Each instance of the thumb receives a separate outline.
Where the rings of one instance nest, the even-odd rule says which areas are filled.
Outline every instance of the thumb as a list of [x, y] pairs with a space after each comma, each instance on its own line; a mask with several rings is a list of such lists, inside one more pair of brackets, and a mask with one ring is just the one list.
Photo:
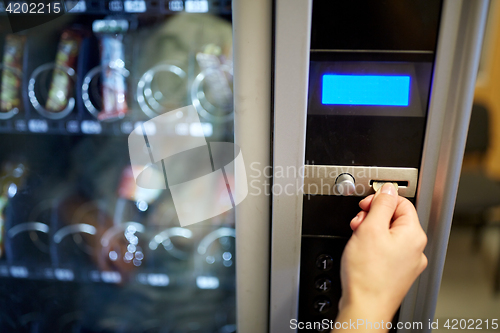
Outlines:
[[385, 183], [380, 190], [375, 193], [373, 200], [371, 204], [370, 209], [366, 218], [363, 224], [370, 225], [375, 226], [373, 225], [383, 226], [388, 229], [393, 216], [397, 206], [398, 200], [398, 195], [396, 189], [392, 183]]

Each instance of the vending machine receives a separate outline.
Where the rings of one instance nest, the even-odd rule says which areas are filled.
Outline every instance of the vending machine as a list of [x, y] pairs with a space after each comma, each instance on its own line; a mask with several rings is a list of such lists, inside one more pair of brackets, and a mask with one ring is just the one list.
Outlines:
[[[238, 265], [237, 277], [239, 332], [266, 331], [273, 332], [330, 331], [320, 323], [335, 321], [342, 292], [340, 281], [340, 261], [344, 248], [352, 233], [349, 222], [359, 211], [358, 202], [386, 182], [397, 183], [399, 195], [408, 198], [416, 207], [421, 224], [429, 239], [425, 252], [430, 264], [407, 294], [393, 322], [393, 329], [399, 331], [430, 332], [429, 320], [433, 319], [444, 262], [471, 108], [488, 1], [416, 0], [364, 0], [342, 1], [318, 0], [302, 1], [276, 0], [272, 8], [262, 1], [258, 10], [252, 10], [250, 5], [236, 2], [233, 8], [235, 36], [235, 95], [236, 141], [244, 152], [255, 152], [247, 166], [254, 195], [236, 208]], [[272, 78], [268, 86], [261, 84], [258, 75]], [[273, 116], [266, 121], [265, 114], [270, 105]], [[267, 63], [263, 54], [273, 54]], [[256, 58], [264, 65], [256, 65]]]
[[[232, 43], [231, 0], [192, 0], [81, 0], [77, 1], [5, 1], [0, 3], [1, 102], [0, 129], [0, 332], [227, 332], [236, 332], [234, 210], [207, 216], [199, 223], [181, 223], [170, 187], [141, 186], [135, 177], [138, 166], [133, 159], [152, 148], [152, 135], [160, 133], [165, 142], [193, 139], [208, 145], [212, 141], [233, 142]], [[133, 150], [134, 134], [148, 133], [149, 143]]]
[[123, 332], [174, 333], [285, 332], [296, 331], [290, 321], [315, 322], [336, 317], [340, 295], [339, 260], [351, 233], [348, 222], [357, 212], [357, 203], [381, 182], [397, 182], [400, 193], [414, 203], [429, 240], [426, 252], [430, 265], [406, 296], [394, 322], [427, 322], [433, 315], [443, 266], [468, 122], [488, 0], [80, 0], [76, 1], [5, 1], [0, 4], [0, 305], [0, 332]]

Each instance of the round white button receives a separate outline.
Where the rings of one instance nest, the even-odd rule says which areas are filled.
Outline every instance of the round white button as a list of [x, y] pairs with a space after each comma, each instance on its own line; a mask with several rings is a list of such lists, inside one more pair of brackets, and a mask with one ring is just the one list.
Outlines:
[[345, 196], [349, 196], [353, 194], [355, 191], [355, 181], [353, 177], [349, 174], [345, 173], [346, 174], [342, 174], [336, 179], [335, 188], [335, 192], [339, 195]]

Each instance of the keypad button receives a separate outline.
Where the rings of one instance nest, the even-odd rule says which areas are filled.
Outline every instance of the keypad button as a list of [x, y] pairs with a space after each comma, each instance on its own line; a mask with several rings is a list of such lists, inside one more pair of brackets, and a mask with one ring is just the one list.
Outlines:
[[317, 258], [316, 263], [317, 268], [323, 271], [329, 271], [333, 266], [333, 259], [330, 255], [324, 254], [322, 254]]
[[329, 299], [325, 297], [324, 297], [317, 299], [314, 303], [314, 308], [316, 312], [323, 314], [327, 312], [328, 312], [331, 307], [331, 303]]
[[327, 278], [320, 278], [315, 281], [315, 287], [318, 291], [323, 292], [328, 292], [331, 288], [331, 280]]

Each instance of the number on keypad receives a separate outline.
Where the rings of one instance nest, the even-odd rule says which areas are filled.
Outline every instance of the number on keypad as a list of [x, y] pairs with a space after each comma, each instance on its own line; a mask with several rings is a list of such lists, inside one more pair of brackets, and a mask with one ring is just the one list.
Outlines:
[[319, 278], [321, 279], [317, 279], [315, 283], [315, 287], [318, 291], [322, 292], [326, 292], [330, 290], [331, 286], [331, 280], [330, 280], [326, 278]]
[[318, 312], [322, 314], [328, 312], [331, 306], [331, 303], [329, 299], [325, 297], [323, 297], [318, 299], [317, 299], [314, 304], [314, 309]]
[[323, 271], [327, 271], [331, 269], [333, 266], [333, 258], [329, 255], [325, 254], [321, 254], [317, 259], [316, 264], [317, 268]]

